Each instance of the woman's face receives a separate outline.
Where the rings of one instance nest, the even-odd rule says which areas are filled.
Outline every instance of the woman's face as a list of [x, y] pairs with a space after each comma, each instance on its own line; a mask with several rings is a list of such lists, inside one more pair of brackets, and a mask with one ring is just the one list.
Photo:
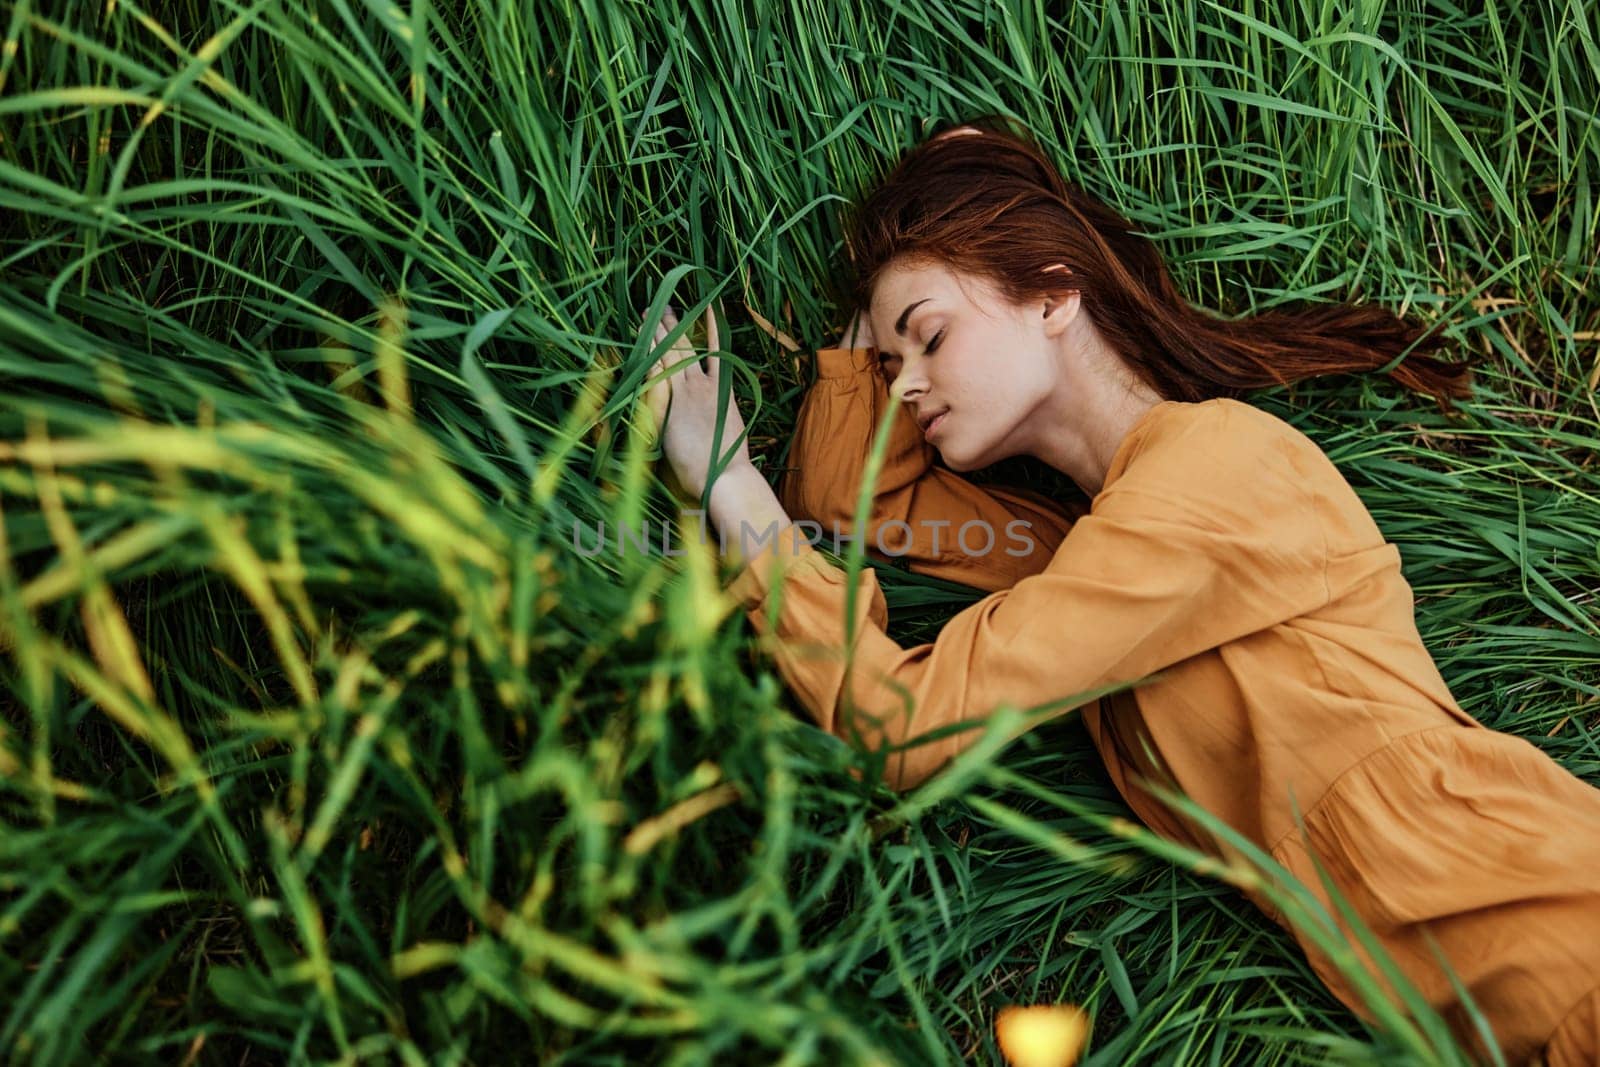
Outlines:
[[920, 422], [935, 413], [945, 413], [924, 432], [951, 469], [968, 472], [1030, 450], [1031, 417], [1049, 398], [1062, 378], [1056, 356], [1062, 316], [1047, 319], [1045, 301], [1033, 309], [1011, 306], [985, 281], [932, 264], [914, 266], [893, 264], [882, 273], [873, 291], [870, 314], [874, 343], [892, 371], [898, 356], [898, 371], [890, 390]]

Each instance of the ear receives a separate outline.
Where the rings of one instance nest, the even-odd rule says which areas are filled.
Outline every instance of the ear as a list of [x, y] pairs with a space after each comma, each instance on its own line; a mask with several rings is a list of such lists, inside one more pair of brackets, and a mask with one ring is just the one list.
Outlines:
[[[1044, 323], [1047, 335], [1056, 336], [1074, 320], [1081, 305], [1080, 294], [1075, 288], [1048, 295], [1044, 300], [1043, 311]], [[1047, 271], [1061, 271], [1071, 275], [1071, 270], [1064, 265], [1057, 263], [1043, 269]]]

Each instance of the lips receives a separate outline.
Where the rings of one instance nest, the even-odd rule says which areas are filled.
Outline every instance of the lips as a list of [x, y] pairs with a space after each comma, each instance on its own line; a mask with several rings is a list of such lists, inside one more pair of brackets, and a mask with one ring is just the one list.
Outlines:
[[925, 417], [919, 419], [925, 438], [931, 437], [943, 422], [948, 414], [948, 408], [938, 412], [934, 412]]

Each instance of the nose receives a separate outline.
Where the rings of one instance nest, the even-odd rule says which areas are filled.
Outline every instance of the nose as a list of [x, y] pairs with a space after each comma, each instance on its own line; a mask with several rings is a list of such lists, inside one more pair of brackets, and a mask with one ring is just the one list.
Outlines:
[[921, 361], [913, 358], [904, 362], [890, 387], [890, 397], [908, 403], [914, 403], [921, 399], [928, 392], [928, 383]]

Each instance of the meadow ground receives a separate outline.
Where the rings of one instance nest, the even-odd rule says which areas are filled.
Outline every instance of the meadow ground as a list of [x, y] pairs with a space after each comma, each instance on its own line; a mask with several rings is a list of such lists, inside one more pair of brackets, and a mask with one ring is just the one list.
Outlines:
[[[856, 757], [798, 716], [737, 613], [717, 610], [710, 559], [574, 551], [573, 524], [665, 522], [675, 510], [629, 417], [652, 355], [640, 310], [728, 308], [727, 348], [758, 463], [775, 478], [814, 350], [843, 326], [840, 210], [936, 121], [1009, 110], [1035, 130], [1066, 172], [1157, 240], [1193, 301], [1230, 315], [1307, 299], [1370, 300], [1445, 326], [1452, 354], [1482, 353], [1477, 396], [1452, 417], [1382, 377], [1325, 379], [1250, 397], [1318, 441], [1401, 550], [1423, 638], [1462, 706], [1600, 784], [1600, 367], [1596, 181], [1600, 176], [1600, 23], [1593, 0], [1515, 4], [903, 4], [271, 0], [14, 0], [0, 7], [0, 1042], [8, 1062], [997, 1063], [992, 1018], [1004, 1004], [1075, 1001], [1095, 1016], [1085, 1063], [1461, 1062], [1436, 1020], [1392, 1013], [1369, 1030], [1324, 993], [1293, 945], [1225, 882], [1131, 825], [1073, 716], [1055, 720], [901, 797], [849, 774]], [[976, 592], [880, 567], [897, 639], [922, 641]], [[1062, 490], [1047, 472], [1020, 466], [991, 473]]]

